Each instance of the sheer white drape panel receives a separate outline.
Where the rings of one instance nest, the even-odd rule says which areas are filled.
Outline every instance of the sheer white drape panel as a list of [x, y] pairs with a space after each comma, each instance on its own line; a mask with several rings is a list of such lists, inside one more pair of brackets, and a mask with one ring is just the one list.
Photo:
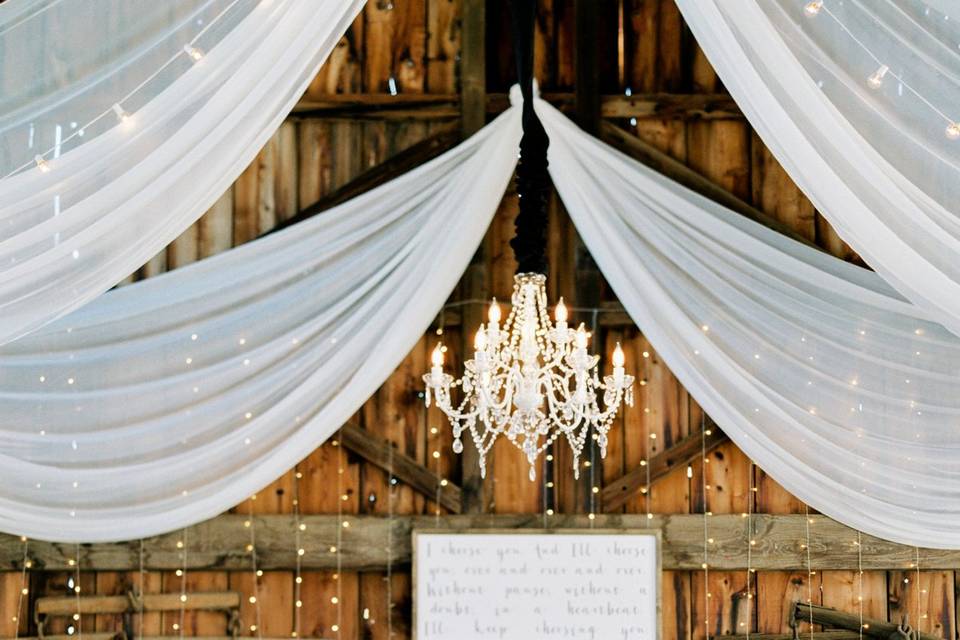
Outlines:
[[746, 0], [737, 3], [718, 0], [677, 0], [677, 4], [718, 74], [772, 152], [837, 231], [881, 275], [911, 301], [928, 310], [954, 333], [960, 333], [960, 127], [960, 14], [946, 15], [918, 0], [826, 0], [808, 9], [806, 0]]
[[48, 540], [93, 541], [132, 539], [176, 529], [216, 515], [266, 485], [319, 445], [358, 409], [421, 338], [474, 254], [512, 175], [520, 133], [519, 113], [514, 107], [476, 135], [432, 162], [315, 218], [199, 263], [108, 293], [82, 309], [0, 350], [0, 530]]
[[886, 539], [929, 547], [960, 548], [960, 340], [896, 293], [879, 276], [792, 241], [675, 184], [580, 131], [556, 110], [541, 101], [537, 108], [550, 138], [550, 172], [574, 223], [619, 299], [683, 385], [745, 453], [799, 498], [841, 522]]
[[0, 4], [0, 41], [3, 69], [0, 79], [0, 344], [15, 339], [88, 302], [132, 272], [189, 226], [224, 192], [275, 131], [362, 6], [363, 0], [186, 0], [120, 3], [89, 0], [25, 0]]

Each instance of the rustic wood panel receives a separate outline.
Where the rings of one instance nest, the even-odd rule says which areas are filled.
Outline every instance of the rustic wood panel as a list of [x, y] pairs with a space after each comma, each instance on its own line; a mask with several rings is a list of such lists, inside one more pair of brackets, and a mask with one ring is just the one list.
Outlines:
[[[149, 277], [223, 251], [266, 232], [354, 181], [365, 171], [462, 119], [464, 133], [476, 131], [490, 115], [505, 110], [514, 72], [504, 0], [370, 1], [309, 87], [295, 114], [271, 139], [252, 164], [200, 220], [129, 279]], [[863, 537], [863, 574], [858, 571], [853, 532], [817, 515], [810, 526], [810, 572], [807, 568], [805, 506], [775, 481], [776, 469], [755, 469], [741, 452], [729, 444], [698, 460], [680, 466], [614, 508], [613, 522], [665, 526], [670, 544], [682, 547], [663, 575], [664, 639], [693, 639], [709, 634], [785, 633], [789, 608], [798, 599], [895, 622], [905, 612], [921, 630], [946, 639], [956, 637], [959, 555], [923, 550], [917, 582], [913, 550]], [[672, 0], [619, 0], [597, 12], [600, 108], [608, 138], [628, 143], [630, 133], [709, 183], [710, 195], [750, 216], [759, 209], [783, 231], [850, 261], [859, 260], [796, 187], [743, 118], [689, 32]], [[395, 523], [394, 541], [406, 545], [411, 515], [436, 527], [436, 502], [401, 485], [391, 495], [383, 461], [371, 462], [327, 443], [301, 461], [300, 507], [307, 523], [300, 636], [386, 639], [388, 610], [396, 639], [409, 637], [410, 609], [408, 557], [396, 550], [388, 603], [385, 569], [389, 506], [404, 516]], [[458, 321], [423, 340], [354, 419], [406, 455], [465, 489], [465, 505], [479, 520], [440, 521], [539, 526], [549, 505], [551, 526], [590, 523], [568, 515], [588, 504], [575, 491], [567, 460], [561, 455], [530, 484], [523, 459], [510, 446], [497, 448], [486, 483], [479, 482], [474, 459], [450, 452], [450, 432], [441, 414], [423, 409], [417, 377], [436, 338], [448, 345], [448, 363], [457, 366], [486, 307], [473, 303], [449, 311]], [[702, 413], [643, 336], [621, 313], [600, 313], [594, 344], [606, 354], [620, 340], [638, 377], [637, 406], [625, 411], [612, 431], [608, 459], [592, 468], [593, 479], [580, 485], [612, 490], [612, 482], [672, 445], [699, 434]], [[286, 474], [224, 517], [242, 520], [252, 506], [264, 574], [257, 579], [261, 634], [289, 637], [295, 627], [291, 474]], [[243, 593], [243, 635], [250, 636], [258, 607], [249, 602], [254, 580], [244, 534], [215, 520], [188, 536], [188, 592], [236, 589]], [[536, 26], [535, 69], [545, 96], [570, 113], [576, 104], [575, 3], [570, 0], [539, 0]], [[515, 194], [509, 194], [453, 300], [509, 296], [514, 262], [508, 243], [516, 210]], [[84, 593], [122, 594], [138, 583], [136, 546], [104, 548], [83, 547], [81, 584]], [[549, 214], [550, 295], [572, 298], [576, 287], [577, 236], [563, 206], [554, 199]], [[31, 542], [37, 553], [28, 600], [44, 595], [69, 596], [66, 560], [74, 547]], [[181, 586], [173, 537], [148, 541], [147, 593], [178, 593]], [[19, 572], [0, 570], [0, 636], [13, 636]], [[185, 635], [224, 636], [224, 617], [211, 612], [185, 612]], [[178, 637], [179, 612], [146, 613], [143, 632]], [[749, 540], [741, 514], [752, 494], [756, 542], [749, 599], [744, 557]], [[342, 548], [346, 570], [338, 573], [328, 544], [334, 539], [338, 506], [352, 522]], [[82, 618], [83, 633], [115, 630], [121, 621], [112, 613]], [[16, 544], [0, 539], [0, 569], [16, 568]], [[702, 567], [704, 510], [708, 510], [710, 572], [706, 579]], [[605, 289], [580, 295], [612, 310], [619, 305]], [[33, 634], [32, 609], [19, 617], [19, 635]], [[66, 633], [67, 619], [51, 622], [52, 633]], [[330, 490], [343, 463], [342, 493]], [[358, 186], [366, 190], [387, 177], [383, 174]], [[765, 514], [793, 514], [783, 521]]]

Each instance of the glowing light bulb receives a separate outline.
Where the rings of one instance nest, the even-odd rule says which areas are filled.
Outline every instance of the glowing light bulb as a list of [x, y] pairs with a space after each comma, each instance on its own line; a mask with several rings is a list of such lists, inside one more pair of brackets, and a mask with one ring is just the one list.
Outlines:
[[113, 103], [112, 109], [116, 116], [118, 121], [122, 123], [130, 122], [130, 115], [123, 108], [119, 103]]
[[890, 68], [886, 65], [881, 65], [875, 72], [868, 77], [867, 82], [870, 87], [876, 89], [882, 85], [884, 76], [886, 75]]
[[564, 323], [568, 320], [568, 312], [561, 296], [556, 306], [555, 317], [557, 322]]
[[51, 170], [49, 165], [45, 159], [40, 155], [35, 155], [35, 161], [36, 165], [39, 170], [44, 173], [48, 173]]
[[433, 351], [431, 355], [431, 361], [433, 366], [440, 367], [443, 365], [444, 355], [443, 357], [442, 343], [438, 343]]
[[960, 138], [960, 122], [952, 122], [945, 128], [945, 134], [948, 139], [955, 140]]
[[496, 324], [500, 322], [501, 318], [501, 308], [494, 297], [489, 309], [489, 318], [490, 322]]
[[822, 8], [823, 4], [823, 0], [812, 0], [805, 5], [804, 10], [807, 14], [811, 16], [815, 16], [819, 13]]
[[585, 329], [583, 324], [581, 323], [577, 330], [575, 339], [577, 348], [586, 349], [588, 340], [588, 335]]
[[204, 54], [202, 50], [198, 48], [194, 47], [189, 44], [184, 44], [183, 50], [194, 62], [198, 61], [202, 59]]
[[612, 362], [614, 367], [624, 367], [625, 361], [625, 356], [621, 346], [619, 342], [617, 342], [614, 350], [612, 356]]
[[484, 351], [487, 346], [487, 340], [486, 331], [482, 323], [475, 335], [474, 343], [474, 347], [475, 351]]

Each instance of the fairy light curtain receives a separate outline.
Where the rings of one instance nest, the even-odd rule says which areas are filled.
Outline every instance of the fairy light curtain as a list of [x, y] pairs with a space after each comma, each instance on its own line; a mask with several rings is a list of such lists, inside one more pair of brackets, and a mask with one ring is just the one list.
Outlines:
[[21, 0], [0, 4], [0, 339], [0, 345], [25, 334], [95, 298], [144, 263], [188, 227], [224, 192], [277, 128], [363, 5], [363, 0], [180, 0], [124, 3], [87, 0]]
[[888, 540], [929, 547], [960, 549], [960, 340], [894, 291], [877, 274], [849, 264], [771, 231], [666, 179], [584, 133], [547, 103], [539, 100], [537, 109], [550, 138], [550, 170], [563, 202], [598, 265], [626, 309], [673, 372], [703, 408], [750, 458], [803, 501], [840, 522]]
[[955, 333], [960, 333], [960, 126], [960, 11], [945, 2], [933, 3], [917, 0], [748, 0], [744, 2], [676, 0], [683, 15], [714, 68], [752, 124], [783, 166], [840, 234], [875, 270], [904, 295], [931, 313]]
[[42, 539], [65, 541], [102, 541], [140, 538], [184, 527], [218, 514], [274, 480], [341, 426], [388, 376], [423, 335], [475, 252], [512, 175], [520, 133], [519, 108], [513, 108], [455, 149], [405, 175], [304, 223], [178, 270], [110, 292], [76, 312], [0, 349], [0, 530]]

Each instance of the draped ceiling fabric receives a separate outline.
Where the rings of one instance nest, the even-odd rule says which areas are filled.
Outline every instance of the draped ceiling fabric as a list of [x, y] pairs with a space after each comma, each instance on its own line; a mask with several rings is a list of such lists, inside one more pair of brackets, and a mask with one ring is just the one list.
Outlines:
[[[683, 15], [714, 68], [751, 123], [788, 172], [840, 234], [882, 276], [912, 302], [925, 309], [955, 333], [960, 334], [960, 126], [960, 27], [960, 14], [955, 3], [912, 0], [824, 0], [818, 11], [806, 11], [807, 0], [676, 0]], [[955, 136], [945, 135], [953, 122]]]
[[519, 111], [515, 108], [451, 151], [405, 175], [313, 219], [193, 265], [110, 292], [76, 312], [0, 349], [0, 530], [49, 541], [105, 541], [143, 537], [183, 527], [217, 515], [274, 480], [331, 435], [373, 393], [423, 335], [474, 254], [512, 176], [520, 134]]
[[787, 489], [818, 510], [843, 523], [882, 538], [927, 547], [960, 549], [960, 340], [904, 299], [876, 275], [773, 232], [664, 178], [582, 132], [542, 100], [536, 107], [550, 138], [550, 170], [565, 207], [613, 290], [656, 350], [693, 397], [746, 454]]
[[18, 0], [0, 6], [0, 344], [13, 340], [92, 300], [136, 269], [186, 229], [225, 191], [275, 131], [363, 5], [363, 0], [179, 0], [127, 3], [80, 0]]

